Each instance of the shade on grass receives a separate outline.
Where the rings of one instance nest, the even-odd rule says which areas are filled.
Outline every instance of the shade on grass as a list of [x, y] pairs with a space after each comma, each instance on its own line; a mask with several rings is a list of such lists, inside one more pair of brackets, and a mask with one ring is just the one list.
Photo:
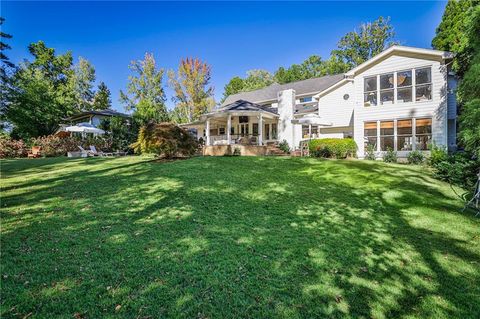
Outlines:
[[33, 317], [123, 317], [130, 318], [169, 317], [192, 318], [297, 318], [316, 317], [347, 318], [480, 318], [480, 225], [470, 212], [459, 213], [462, 203], [447, 184], [432, 179], [425, 168], [361, 161], [325, 161], [301, 158], [238, 158], [232, 157], [202, 158], [164, 163], [152, 162], [140, 157], [121, 158], [12, 160], [2, 161], [1, 240], [1, 318], [29, 315]]

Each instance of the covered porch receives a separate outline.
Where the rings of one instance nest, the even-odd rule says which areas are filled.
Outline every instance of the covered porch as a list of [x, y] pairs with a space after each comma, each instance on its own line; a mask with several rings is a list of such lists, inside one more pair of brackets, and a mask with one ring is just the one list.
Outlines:
[[199, 121], [182, 125], [185, 128], [190, 130], [195, 133], [198, 139], [203, 139], [205, 146], [226, 145], [250, 145], [261, 146], [269, 144], [275, 144], [278, 140], [278, 115], [274, 109], [261, 106], [247, 101], [240, 100], [207, 114], [203, 115]]

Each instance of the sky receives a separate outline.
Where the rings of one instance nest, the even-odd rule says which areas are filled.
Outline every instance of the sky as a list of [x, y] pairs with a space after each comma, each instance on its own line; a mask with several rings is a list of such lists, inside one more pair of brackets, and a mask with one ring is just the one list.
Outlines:
[[[212, 81], [217, 102], [221, 99], [224, 86], [234, 76], [245, 76], [246, 71], [253, 69], [264, 69], [273, 72], [279, 67], [301, 62], [309, 56], [315, 54], [327, 59], [341, 37], [364, 22], [375, 21], [379, 16], [390, 17], [396, 33], [396, 38], [402, 45], [429, 48], [437, 26], [441, 19], [446, 2], [436, 1], [400, 1], [366, 2], [362, 1], [312, 2], [86, 2], [31, 2], [1, 1], [0, 13], [6, 20], [1, 30], [14, 36], [8, 42], [13, 49], [6, 53], [14, 63], [30, 58], [27, 47], [30, 43], [42, 40], [59, 54], [71, 51], [77, 63], [79, 55], [90, 61], [96, 69], [96, 82], [104, 81], [111, 91], [113, 108], [124, 112], [124, 108], [118, 99], [120, 89], [125, 91], [130, 73], [128, 67], [130, 61], [142, 59], [146, 52], [153, 53], [158, 66], [165, 69], [177, 69], [180, 59], [187, 57], [198, 57], [212, 66]], [[167, 89], [167, 107], [173, 107], [171, 90]]]

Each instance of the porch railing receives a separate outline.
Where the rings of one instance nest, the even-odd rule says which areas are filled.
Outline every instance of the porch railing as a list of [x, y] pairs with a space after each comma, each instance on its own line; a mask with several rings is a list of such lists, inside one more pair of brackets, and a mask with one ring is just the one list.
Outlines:
[[[254, 145], [258, 145], [259, 143], [258, 136], [254, 135], [247, 135], [231, 134], [231, 139], [230, 144], [239, 144]], [[227, 145], [228, 143], [228, 137], [225, 133], [225, 135], [216, 135], [210, 136], [210, 145]]]

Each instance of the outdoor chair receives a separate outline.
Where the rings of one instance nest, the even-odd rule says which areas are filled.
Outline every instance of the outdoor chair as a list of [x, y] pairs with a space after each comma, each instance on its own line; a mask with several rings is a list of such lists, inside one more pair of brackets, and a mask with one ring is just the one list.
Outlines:
[[93, 152], [89, 150], [85, 150], [82, 146], [78, 146], [78, 147], [80, 150], [82, 154], [82, 155], [91, 156], [96, 156]]
[[99, 156], [113, 156], [114, 154], [110, 152], [97, 151], [96, 147], [94, 145], [90, 145], [90, 150], [94, 155]]
[[28, 158], [37, 158], [41, 156], [41, 147], [37, 146], [33, 146], [31, 152], [28, 153]]

